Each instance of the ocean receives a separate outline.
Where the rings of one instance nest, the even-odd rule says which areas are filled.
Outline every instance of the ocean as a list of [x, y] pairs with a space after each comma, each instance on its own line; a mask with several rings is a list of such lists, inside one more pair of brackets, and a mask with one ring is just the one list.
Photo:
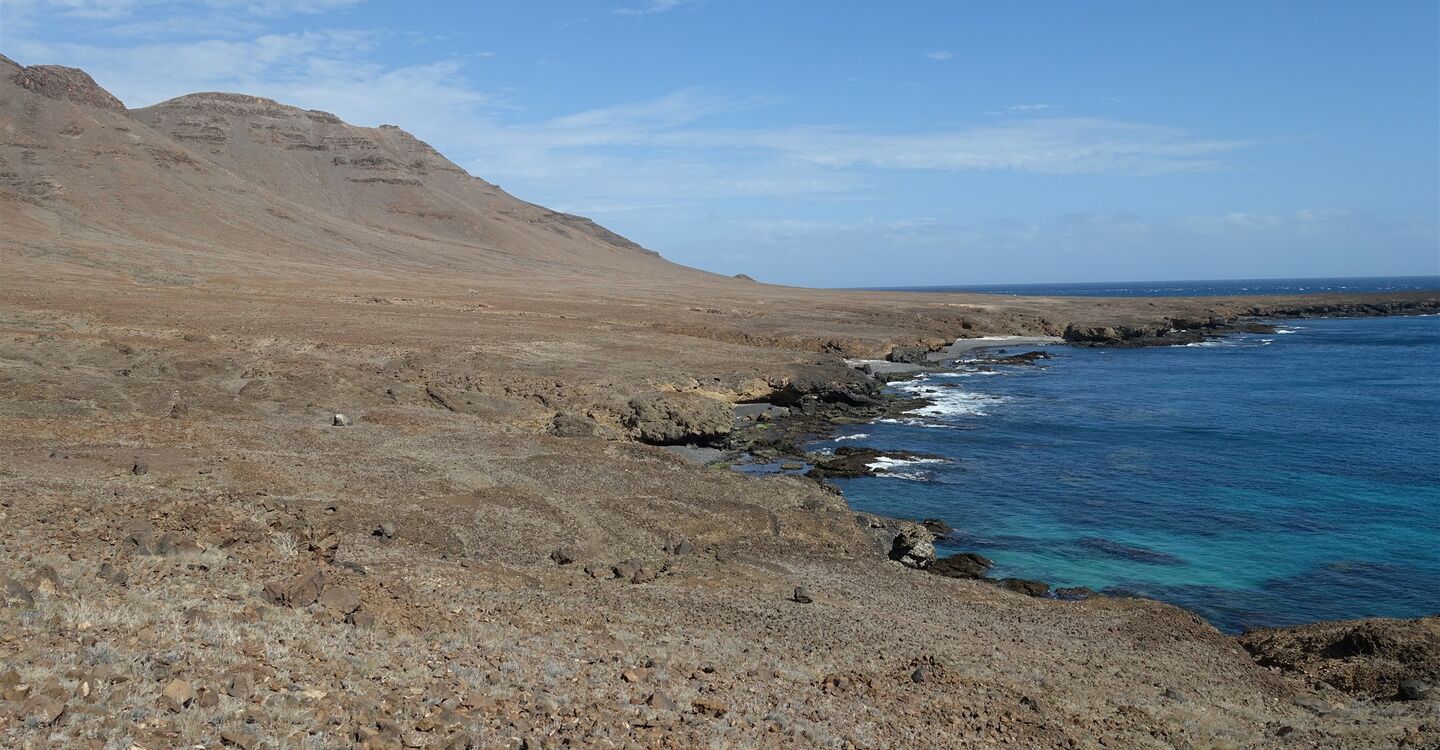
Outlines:
[[1057, 283], [1008, 285], [936, 286], [875, 288], [876, 291], [966, 292], [1022, 296], [1119, 297], [1182, 297], [1395, 292], [1440, 290], [1440, 275], [1430, 276], [1230, 280]]
[[1194, 610], [1228, 633], [1256, 627], [1373, 616], [1410, 617], [1440, 613], [1440, 316], [1282, 321], [1275, 334], [1238, 334], [1197, 345], [1136, 349], [1046, 348], [1054, 357], [1035, 366], [959, 369], [893, 385], [898, 391], [935, 398], [932, 406], [900, 420], [853, 426], [809, 447], [816, 450], [852, 445], [936, 454], [942, 461], [903, 466], [890, 476], [837, 480], [853, 508], [902, 518], [941, 518], [958, 530], [938, 543], [941, 554], [972, 550], [995, 560], [994, 577], [1018, 577], [1160, 599]]

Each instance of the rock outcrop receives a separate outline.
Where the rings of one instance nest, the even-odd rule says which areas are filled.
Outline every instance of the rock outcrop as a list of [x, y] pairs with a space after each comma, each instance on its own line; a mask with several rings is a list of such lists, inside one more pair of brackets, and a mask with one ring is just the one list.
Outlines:
[[1430, 685], [1440, 685], [1440, 615], [1412, 620], [1380, 619], [1318, 623], [1292, 627], [1251, 630], [1239, 636], [1239, 642], [1262, 665], [1300, 674], [1312, 682], [1327, 684], [1354, 695], [1383, 699], [1398, 697], [1406, 679]]
[[696, 394], [672, 392], [657, 392], [632, 399], [629, 403], [630, 412], [626, 417], [626, 425], [635, 431], [640, 441], [660, 445], [694, 444], [707, 445], [716, 442], [731, 432], [734, 426], [733, 409], [728, 403]]

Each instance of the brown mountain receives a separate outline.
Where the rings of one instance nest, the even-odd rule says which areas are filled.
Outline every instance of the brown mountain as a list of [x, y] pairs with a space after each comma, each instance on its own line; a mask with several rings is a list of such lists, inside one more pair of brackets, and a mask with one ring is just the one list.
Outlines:
[[[182, 265], [244, 266], [254, 273], [265, 266], [301, 264], [394, 272], [403, 269], [507, 275], [538, 272], [555, 276], [605, 274], [677, 279], [698, 276], [587, 220], [527, 203], [464, 171], [421, 140], [396, 127], [364, 128], [350, 125], [330, 114], [283, 105], [258, 97], [216, 93], [193, 94], [131, 112], [81, 70], [56, 66], [21, 67], [6, 58], [0, 65], [0, 112], [6, 136], [0, 147], [0, 185], [8, 199], [0, 207], [7, 224], [33, 244], [58, 242], [89, 261], [113, 268]], [[116, 245], [134, 250], [116, 255]]]

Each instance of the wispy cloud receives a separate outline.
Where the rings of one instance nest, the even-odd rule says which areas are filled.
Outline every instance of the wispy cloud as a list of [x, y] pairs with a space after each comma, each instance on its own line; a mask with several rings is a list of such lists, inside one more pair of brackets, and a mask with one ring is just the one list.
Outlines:
[[936, 61], [944, 61], [952, 59], [954, 56], [953, 52], [946, 50], [935, 50], [927, 52], [925, 56], [930, 59]]
[[995, 110], [990, 110], [985, 113], [991, 116], [1014, 115], [1032, 114], [1041, 112], [1064, 109], [1064, 105], [1047, 103], [1030, 103], [1028, 104], [1020, 104], [1008, 105]]
[[695, 0], [650, 0], [642, 4], [615, 8], [613, 12], [618, 15], [633, 16], [641, 16], [667, 12], [687, 4], [695, 2]]

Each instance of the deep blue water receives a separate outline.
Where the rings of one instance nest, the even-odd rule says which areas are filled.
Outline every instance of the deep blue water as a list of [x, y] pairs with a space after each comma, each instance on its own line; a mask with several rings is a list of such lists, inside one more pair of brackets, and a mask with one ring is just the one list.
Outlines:
[[1099, 296], [1103, 297], [1230, 296], [1423, 291], [1440, 290], [1440, 275], [1428, 276], [1297, 279], [1130, 282], [960, 286], [894, 287], [890, 291], [971, 292], [1021, 296]]
[[943, 463], [904, 466], [903, 476], [839, 481], [852, 507], [907, 518], [941, 517], [960, 531], [940, 551], [978, 551], [998, 563], [991, 574], [1138, 593], [1191, 608], [1225, 630], [1370, 616], [1412, 617], [1440, 612], [1440, 316], [1421, 317], [1299, 321], [1280, 325], [1281, 334], [1244, 334], [1201, 345], [1122, 350], [1050, 348], [1055, 357], [1038, 367], [1008, 367], [997, 373], [950, 373], [899, 386], [940, 399], [934, 407], [901, 422], [851, 427], [816, 448], [853, 445], [920, 451], [948, 457]]

